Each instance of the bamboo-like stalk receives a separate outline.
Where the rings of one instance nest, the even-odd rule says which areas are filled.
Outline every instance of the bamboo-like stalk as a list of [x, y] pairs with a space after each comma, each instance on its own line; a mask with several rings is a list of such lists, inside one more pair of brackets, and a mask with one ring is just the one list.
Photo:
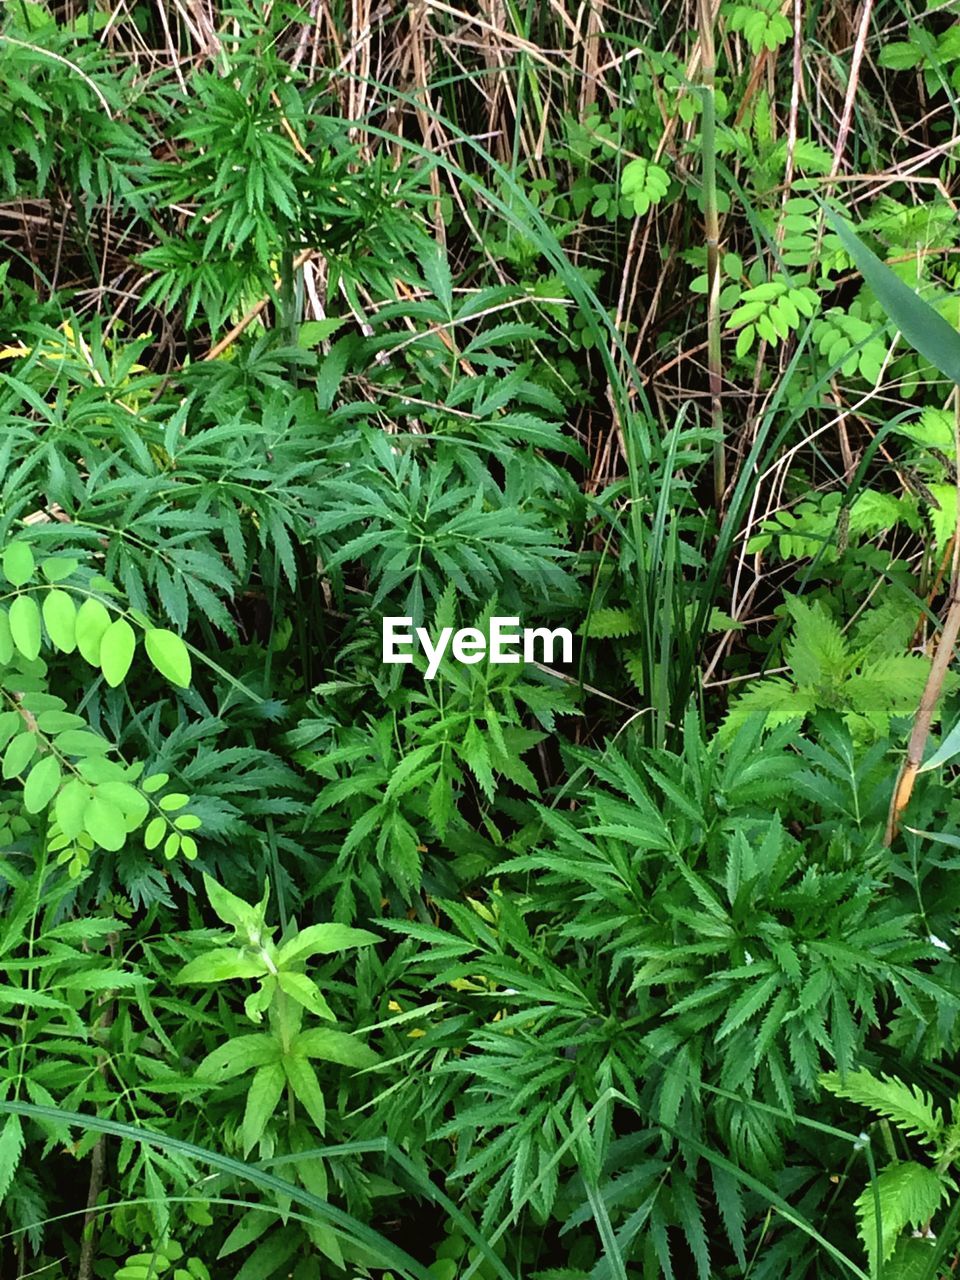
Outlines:
[[701, 168], [707, 261], [708, 292], [707, 337], [708, 371], [712, 425], [718, 436], [714, 446], [714, 495], [717, 508], [721, 509], [726, 483], [724, 425], [721, 395], [722, 385], [722, 365], [720, 316], [719, 221], [716, 178], [715, 66], [714, 19], [711, 0], [699, 0], [698, 12], [701, 55], [701, 84], [703, 105], [701, 137]]

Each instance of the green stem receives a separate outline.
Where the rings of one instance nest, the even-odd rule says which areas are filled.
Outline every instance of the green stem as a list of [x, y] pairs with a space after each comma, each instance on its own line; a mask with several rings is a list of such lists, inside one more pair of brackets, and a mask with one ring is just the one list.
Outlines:
[[708, 300], [707, 328], [708, 350], [708, 372], [712, 427], [718, 435], [714, 445], [714, 495], [717, 508], [721, 508], [726, 482], [724, 427], [721, 397], [722, 369], [719, 295], [720, 287], [719, 252], [719, 221], [716, 174], [715, 59], [712, 0], [699, 0], [699, 20], [702, 61], [701, 79], [703, 106], [701, 140], [701, 168], [707, 256]]
[[291, 347], [296, 345], [297, 340], [298, 318], [297, 314], [294, 257], [292, 249], [284, 248], [281, 255], [280, 284], [280, 322], [284, 342]]

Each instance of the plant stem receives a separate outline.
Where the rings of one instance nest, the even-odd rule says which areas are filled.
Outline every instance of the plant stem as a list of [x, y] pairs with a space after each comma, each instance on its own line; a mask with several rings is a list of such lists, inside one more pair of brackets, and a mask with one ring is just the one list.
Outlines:
[[[883, 844], [888, 848], [899, 833], [900, 819], [909, 802], [920, 767], [934, 714], [960, 633], [960, 539], [955, 539], [949, 596], [949, 605], [909, 740], [906, 760], [901, 768], [891, 799]], [[960, 461], [960, 385], [954, 392], [955, 451]]]
[[726, 482], [724, 428], [721, 398], [722, 366], [719, 298], [720, 282], [719, 257], [719, 220], [716, 177], [715, 78], [715, 54], [712, 5], [711, 0], [699, 0], [699, 32], [702, 55], [701, 78], [703, 108], [701, 138], [701, 169], [707, 255], [708, 301], [707, 325], [708, 367], [712, 427], [718, 434], [714, 447], [714, 493], [716, 508], [721, 509]]
[[280, 283], [280, 321], [283, 340], [287, 345], [294, 346], [297, 338], [297, 314], [295, 276], [297, 268], [292, 250], [283, 248], [281, 258]]

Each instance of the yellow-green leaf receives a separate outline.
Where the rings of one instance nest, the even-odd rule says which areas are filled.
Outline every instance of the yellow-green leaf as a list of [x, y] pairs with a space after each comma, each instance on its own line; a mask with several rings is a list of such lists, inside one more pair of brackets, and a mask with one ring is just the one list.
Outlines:
[[83, 829], [84, 813], [90, 798], [90, 790], [77, 779], [73, 779], [64, 786], [57, 797], [54, 811], [57, 822], [64, 836], [71, 840], [75, 839]]
[[41, 625], [40, 612], [33, 597], [23, 595], [14, 600], [9, 612], [9, 621], [12, 638], [17, 650], [28, 660], [35, 660], [39, 655], [41, 639]]
[[27, 777], [24, 787], [23, 803], [27, 813], [37, 813], [45, 808], [59, 788], [61, 781], [60, 765], [54, 755], [46, 755], [35, 764]]
[[59, 589], [53, 589], [47, 593], [42, 606], [43, 621], [51, 641], [55, 647], [65, 653], [72, 653], [76, 647], [76, 627], [77, 611], [72, 597], [66, 592]]
[[304, 975], [290, 972], [281, 972], [277, 979], [282, 990], [315, 1015], [334, 1022], [336, 1017], [314, 982]]
[[185, 688], [189, 686], [191, 678], [191, 659], [186, 645], [180, 637], [170, 630], [159, 628], [151, 628], [145, 632], [145, 644], [147, 655], [157, 670], [175, 685]]
[[7, 610], [0, 608], [0, 664], [5, 665], [12, 660], [15, 650]]
[[37, 744], [35, 735], [28, 731], [23, 731], [13, 738], [9, 743], [4, 753], [1, 771], [3, 779], [8, 780], [20, 774], [33, 757], [36, 751]]
[[14, 587], [20, 587], [26, 584], [33, 576], [35, 569], [35, 560], [30, 546], [23, 542], [16, 542], [7, 546], [3, 554], [3, 573]]
[[88, 598], [79, 609], [75, 626], [75, 635], [78, 648], [84, 659], [93, 666], [100, 666], [100, 647], [103, 636], [110, 625], [110, 616], [106, 608], [99, 600]]
[[127, 832], [123, 814], [117, 807], [94, 795], [84, 809], [84, 827], [92, 839], [101, 847], [110, 851], [116, 851], [123, 847]]
[[117, 687], [125, 678], [130, 668], [134, 654], [136, 641], [133, 629], [125, 619], [118, 618], [108, 626], [101, 639], [99, 657], [100, 665], [105, 679], [111, 687]]

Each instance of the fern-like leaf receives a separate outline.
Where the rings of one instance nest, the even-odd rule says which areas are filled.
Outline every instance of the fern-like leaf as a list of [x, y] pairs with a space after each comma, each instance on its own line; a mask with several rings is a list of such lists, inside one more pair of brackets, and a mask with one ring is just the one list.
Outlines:
[[940, 1144], [943, 1133], [944, 1123], [942, 1114], [918, 1085], [911, 1086], [894, 1077], [875, 1076], [868, 1070], [863, 1069], [841, 1076], [832, 1072], [821, 1077], [821, 1084], [835, 1096], [855, 1102], [894, 1122], [905, 1134], [935, 1147]]
[[873, 1271], [893, 1254], [901, 1233], [906, 1227], [923, 1228], [929, 1223], [947, 1192], [945, 1182], [935, 1170], [913, 1162], [907, 1162], [885, 1169], [861, 1194], [856, 1202], [860, 1234]]

